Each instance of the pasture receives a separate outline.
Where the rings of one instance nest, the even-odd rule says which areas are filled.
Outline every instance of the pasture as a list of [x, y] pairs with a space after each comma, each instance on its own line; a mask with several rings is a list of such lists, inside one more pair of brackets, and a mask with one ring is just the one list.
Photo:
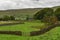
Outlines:
[[60, 27], [57, 27], [48, 32], [42, 35], [36, 36], [20, 36], [10, 35], [4, 34], [0, 34], [0, 40], [60, 40], [60, 30], [59, 32], [60, 28]]
[[[0, 34], [0, 40], [59, 40], [60, 38], [60, 30], [59, 32], [60, 28], [60, 27], [57, 27], [53, 29], [46, 33], [42, 35], [36, 36], [22, 36], [12, 35], [4, 34]], [[36, 21], [28, 22], [30, 21], [26, 22], [24, 23], [26, 24], [22, 24], [10, 25], [4, 26], [0, 26], [0, 31], [7, 31], [5, 30], [10, 31], [18, 31], [27, 32], [28, 34], [28, 32], [40, 30], [39, 28], [32, 28], [32, 26], [38, 26], [36, 27], [40, 26], [40, 27], [44, 25], [44, 23], [41, 23], [40, 21]]]
[[32, 22], [26, 22], [23, 24], [10, 25], [4, 26], [0, 26], [0, 31], [3, 30], [7, 31], [5, 30], [10, 31], [17, 31], [28, 32], [36, 30], [40, 30], [37, 28], [32, 28], [33, 26], [37, 26], [37, 27], [42, 25], [40, 24], [45, 24], [43, 23], [42, 23], [39, 21], [40, 22], [36, 21], [37, 22], [34, 21]]

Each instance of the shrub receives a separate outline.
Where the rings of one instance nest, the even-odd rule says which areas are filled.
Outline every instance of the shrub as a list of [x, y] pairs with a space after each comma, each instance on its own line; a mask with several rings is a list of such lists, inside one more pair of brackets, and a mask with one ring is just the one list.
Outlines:
[[50, 15], [52, 16], [44, 16], [43, 21], [44, 22], [51, 24], [57, 23], [58, 21], [57, 17], [54, 15]]

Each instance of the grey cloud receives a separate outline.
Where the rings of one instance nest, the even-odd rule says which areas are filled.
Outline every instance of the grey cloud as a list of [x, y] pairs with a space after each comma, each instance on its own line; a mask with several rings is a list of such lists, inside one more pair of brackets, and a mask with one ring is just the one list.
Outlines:
[[28, 8], [38, 8], [49, 7], [56, 6], [60, 6], [60, 0], [0, 0], [0, 10], [9, 9], [15, 9]]

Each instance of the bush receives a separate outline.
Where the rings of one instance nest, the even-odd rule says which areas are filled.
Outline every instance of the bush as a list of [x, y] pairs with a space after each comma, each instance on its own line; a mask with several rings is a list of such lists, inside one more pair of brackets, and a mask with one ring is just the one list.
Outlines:
[[51, 24], [54, 24], [58, 22], [58, 20], [56, 16], [54, 15], [50, 15], [52, 16], [44, 16], [43, 21], [44, 22]]

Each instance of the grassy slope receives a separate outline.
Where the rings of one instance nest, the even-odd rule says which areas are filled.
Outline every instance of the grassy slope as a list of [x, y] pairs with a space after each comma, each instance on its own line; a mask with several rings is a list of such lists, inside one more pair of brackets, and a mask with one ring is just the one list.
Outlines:
[[[27, 15], [33, 16], [36, 12], [40, 11], [42, 8], [29, 8], [31, 9], [27, 8], [29, 9], [18, 9], [6, 10], [0, 10], [0, 17], [3, 15], [13, 15], [17, 17], [25, 17]], [[55, 6], [57, 7], [52, 7], [53, 9], [60, 8], [60, 6]]]
[[38, 10], [39, 12], [40, 8], [33, 8], [35, 9], [31, 8], [33, 9], [20, 9], [10, 10], [6, 10], [0, 11], [0, 16], [5, 15], [13, 15], [17, 17], [22, 17], [20, 16], [25, 17], [27, 15], [33, 16], [31, 15], [34, 15]]

